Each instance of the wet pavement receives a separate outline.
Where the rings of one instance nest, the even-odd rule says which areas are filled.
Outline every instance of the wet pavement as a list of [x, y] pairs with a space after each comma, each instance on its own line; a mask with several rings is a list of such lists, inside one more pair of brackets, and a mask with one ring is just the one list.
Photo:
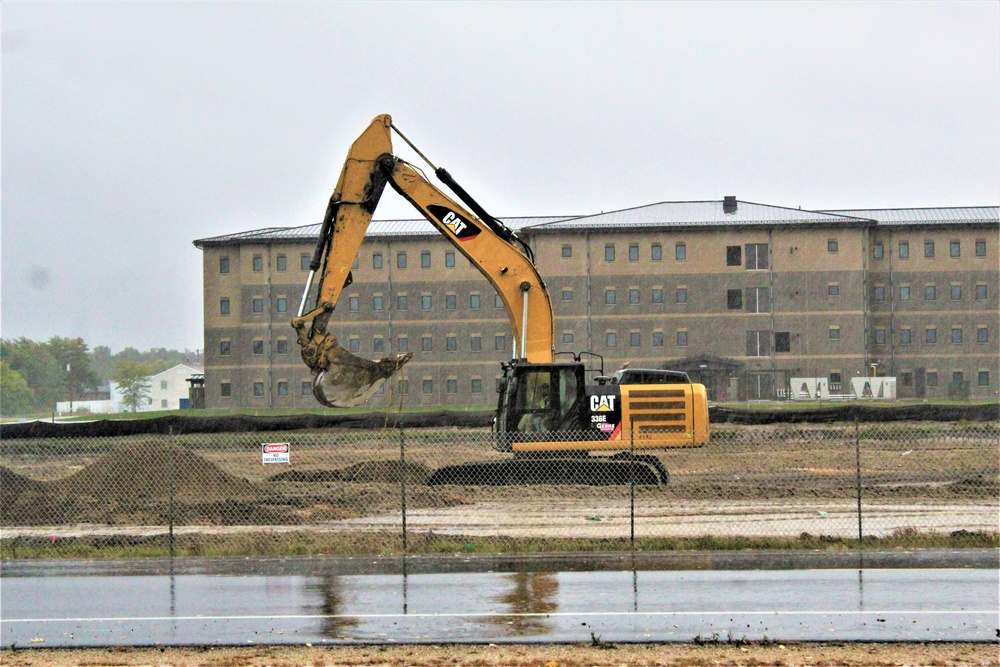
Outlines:
[[1000, 572], [996, 550], [850, 553], [701, 553], [512, 557], [471, 556], [459, 557], [251, 559], [210, 559], [16, 562], [5, 564], [0, 585], [0, 646], [106, 646], [430, 642], [465, 642], [688, 641], [695, 639], [852, 640], [995, 641], [1000, 623]]

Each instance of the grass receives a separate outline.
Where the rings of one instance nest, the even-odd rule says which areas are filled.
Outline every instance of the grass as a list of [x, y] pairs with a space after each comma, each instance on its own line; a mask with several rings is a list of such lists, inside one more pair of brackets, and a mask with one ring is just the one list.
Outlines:
[[961, 407], [979, 405], [994, 405], [999, 402], [995, 399], [955, 400], [951, 399], [934, 399], [929, 401], [924, 399], [878, 400], [862, 399], [860, 400], [832, 401], [796, 401], [738, 402], [712, 403], [717, 407], [736, 410], [788, 412], [801, 412], [814, 410], [853, 406], [860, 406], [884, 409], [913, 406], [920, 406], [930, 408], [935, 406], [950, 407]]
[[[714, 536], [636, 539], [636, 552], [756, 551], [851, 551], [861, 548], [870, 550], [1000, 548], [1000, 533], [991, 531], [924, 532], [906, 527], [883, 537], [869, 537], [860, 542], [856, 539], [803, 533], [797, 537], [718, 537]], [[266, 534], [176, 536], [174, 547], [175, 556], [225, 557], [230, 556], [286, 557], [303, 556], [400, 555], [404, 552], [400, 533], [326, 534], [303, 531], [278, 535]], [[167, 557], [170, 553], [167, 535], [149, 536], [96, 536], [72, 538], [10, 538], [0, 541], [0, 557], [4, 562], [32, 559], [97, 559]], [[444, 536], [429, 533], [411, 532], [408, 536], [408, 554], [496, 554], [585, 553], [630, 551], [631, 544], [626, 538], [598, 539], [479, 537]]]

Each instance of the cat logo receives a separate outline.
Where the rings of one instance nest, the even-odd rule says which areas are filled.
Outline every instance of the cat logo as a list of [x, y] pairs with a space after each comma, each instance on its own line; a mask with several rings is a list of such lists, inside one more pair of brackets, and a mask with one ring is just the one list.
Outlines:
[[443, 206], [432, 204], [427, 207], [429, 212], [462, 242], [476, 237], [480, 232], [479, 228], [472, 222], [461, 215]]
[[590, 408], [591, 412], [601, 412], [614, 411], [615, 397], [614, 395], [604, 396], [594, 395], [590, 397]]

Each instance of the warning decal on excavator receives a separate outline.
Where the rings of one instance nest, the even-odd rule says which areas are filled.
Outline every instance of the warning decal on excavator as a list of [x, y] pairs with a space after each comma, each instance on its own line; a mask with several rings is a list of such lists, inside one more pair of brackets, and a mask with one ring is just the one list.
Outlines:
[[473, 223], [464, 217], [449, 209], [441, 205], [431, 204], [427, 208], [434, 217], [445, 226], [461, 241], [472, 239], [479, 235], [480, 229]]

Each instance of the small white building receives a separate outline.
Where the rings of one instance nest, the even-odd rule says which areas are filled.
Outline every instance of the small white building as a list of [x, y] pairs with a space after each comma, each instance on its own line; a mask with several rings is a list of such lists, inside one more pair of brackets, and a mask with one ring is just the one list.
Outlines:
[[[204, 369], [183, 364], [179, 364], [171, 368], [149, 377], [150, 397], [146, 404], [138, 407], [138, 412], [180, 409], [182, 399], [188, 400], [190, 387], [187, 379], [195, 375], [204, 374]], [[125, 409], [122, 403], [122, 395], [116, 382], [111, 382], [111, 396], [112, 408], [114, 412], [120, 412]]]

